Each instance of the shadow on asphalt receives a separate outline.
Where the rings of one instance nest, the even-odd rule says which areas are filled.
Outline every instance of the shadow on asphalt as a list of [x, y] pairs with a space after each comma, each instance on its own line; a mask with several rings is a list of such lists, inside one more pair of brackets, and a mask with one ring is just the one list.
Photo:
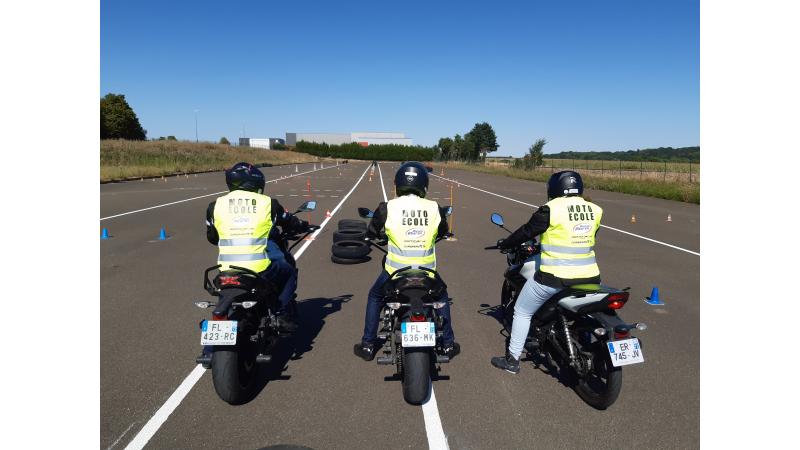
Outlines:
[[300, 326], [293, 336], [282, 339], [276, 346], [272, 356], [271, 362], [261, 367], [259, 375], [260, 380], [254, 392], [253, 399], [258, 397], [263, 390], [271, 381], [288, 380], [290, 376], [282, 375], [287, 370], [289, 361], [301, 359], [304, 353], [313, 350], [313, 342], [323, 327], [327, 316], [341, 310], [342, 303], [348, 302], [354, 294], [346, 294], [330, 298], [312, 298], [298, 302], [298, 313], [300, 320]]

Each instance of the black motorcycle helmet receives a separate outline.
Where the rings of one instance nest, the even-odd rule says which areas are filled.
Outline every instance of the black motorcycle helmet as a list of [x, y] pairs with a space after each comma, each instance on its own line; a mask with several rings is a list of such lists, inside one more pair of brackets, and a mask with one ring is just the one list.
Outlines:
[[265, 178], [262, 172], [257, 168], [251, 164], [244, 162], [238, 162], [225, 172], [226, 183], [230, 191], [239, 190], [244, 190], [254, 192], [263, 193], [265, 185]]
[[395, 176], [395, 181], [396, 195], [400, 196], [408, 194], [413, 194], [423, 198], [426, 196], [429, 183], [428, 174], [426, 169], [421, 163], [415, 162], [406, 162], [400, 166]]
[[564, 196], [581, 196], [583, 193], [583, 184], [581, 176], [577, 172], [568, 170], [555, 173], [549, 178], [547, 190], [548, 199], [552, 199]]

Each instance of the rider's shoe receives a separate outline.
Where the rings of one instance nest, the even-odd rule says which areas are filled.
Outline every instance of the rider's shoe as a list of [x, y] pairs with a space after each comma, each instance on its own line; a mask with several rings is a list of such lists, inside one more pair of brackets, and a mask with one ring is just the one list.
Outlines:
[[291, 333], [297, 330], [298, 326], [296, 316], [292, 314], [285, 312], [279, 312], [277, 316], [277, 322], [279, 330], [285, 332]]
[[498, 368], [506, 371], [513, 374], [518, 374], [520, 370], [519, 359], [515, 358], [509, 354], [504, 357], [493, 357], [491, 360], [492, 365]]
[[444, 345], [442, 349], [443, 354], [451, 360], [460, 353], [460, 345], [456, 342], [452, 342], [452, 343]]
[[359, 357], [367, 361], [373, 360], [378, 350], [378, 346], [376, 344], [364, 343], [354, 344], [354, 354]]

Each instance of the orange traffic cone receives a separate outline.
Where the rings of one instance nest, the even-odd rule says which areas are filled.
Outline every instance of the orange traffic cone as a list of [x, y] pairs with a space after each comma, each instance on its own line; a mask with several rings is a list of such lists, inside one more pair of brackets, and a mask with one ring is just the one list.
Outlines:
[[631, 218], [631, 223], [636, 223], [636, 218], [634, 213]]
[[667, 219], [666, 221], [668, 222], [672, 222], [671, 214], [668, 214]]

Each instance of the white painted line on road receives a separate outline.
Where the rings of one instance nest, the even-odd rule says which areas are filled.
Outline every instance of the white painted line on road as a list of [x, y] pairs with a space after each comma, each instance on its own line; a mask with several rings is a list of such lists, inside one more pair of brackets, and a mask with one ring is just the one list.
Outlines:
[[112, 450], [119, 442], [137, 422], [132, 422], [126, 429], [106, 450]]
[[[639, 235], [623, 230], [600, 224], [602, 228], [606, 228], [645, 240], [672, 248], [698, 256], [700, 256], [700, 253], [696, 252], [670, 244], [647, 237]], [[511, 201], [535, 208], [539, 208], [539, 206], [528, 203], [485, 190], [450, 179], [433, 174], [430, 175], [463, 186], [505, 199]]]
[[[422, 404], [422, 408], [427, 437], [428, 439], [429, 450], [447, 450], [449, 449], [442, 425], [440, 417], [433, 387], [431, 383], [430, 390], [430, 398], [426, 402]], [[383, 185], [382, 173], [380, 167], [380, 163], [378, 163], [379, 174], [381, 181], [381, 185], [383, 193], [384, 201], [388, 202], [388, 200], [385, 189]]]
[[126, 446], [126, 450], [138, 450], [143, 448], [185, 397], [191, 389], [206, 371], [199, 363], [190, 373], [162, 406], [137, 434], [131, 442]]
[[387, 198], [386, 189], [385, 191], [384, 183], [382, 175], [382, 171], [381, 170], [379, 162], [377, 165], [378, 165], [380, 179], [381, 185], [382, 190], [385, 203], [387, 200], [388, 202]]
[[[174, 392], [127, 446], [125, 450], [141, 450], [149, 441], [171, 414], [178, 406], [192, 388], [207, 370], [198, 363], [195, 367]], [[366, 169], [350, 191], [340, 202], [327, 218], [321, 223], [320, 227], [293, 255], [297, 261], [300, 257], [328, 222], [336, 213], [362, 180], [367, 171]]]
[[[221, 191], [215, 193], [199, 196], [177, 201], [141, 209], [127, 212], [102, 218], [99, 220], [101, 221], [118, 217], [136, 213], [154, 209], [172, 205], [198, 199], [218, 195], [229, 191]], [[296, 174], [282, 178], [270, 180], [267, 180], [266, 183], [275, 182], [294, 177], [310, 173], [335, 167], [337, 166], [331, 166], [326, 168], [314, 170]]]
[[434, 390], [432, 386], [429, 400], [422, 404], [426, 432], [428, 440], [429, 450], [448, 450], [449, 448], [446, 437], [444, 433], [438, 409]]

